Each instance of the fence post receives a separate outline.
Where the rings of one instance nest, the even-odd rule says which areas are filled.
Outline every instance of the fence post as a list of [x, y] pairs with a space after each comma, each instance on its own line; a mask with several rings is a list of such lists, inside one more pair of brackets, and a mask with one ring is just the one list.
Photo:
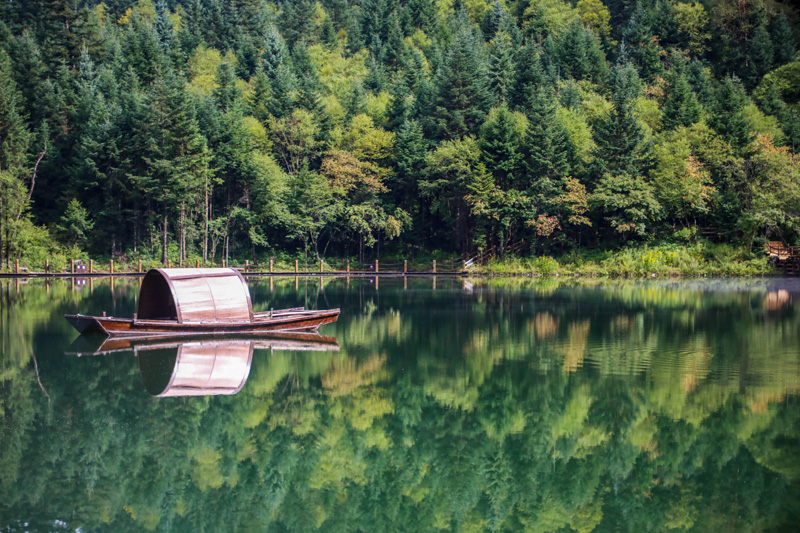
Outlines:
[[19, 274], [19, 259], [16, 259], [15, 262], [15, 274]]
[[437, 269], [436, 265], [436, 261], [435, 259], [433, 260], [432, 269], [433, 273], [436, 273]]
[[246, 260], [245, 263], [245, 273], [247, 273], [249, 269], [249, 260]]
[[375, 263], [375, 273], [378, 273], [379, 271], [379, 262], [376, 258]]
[[346, 262], [346, 273], [350, 274], [350, 261], [349, 258]]
[[110, 261], [110, 273], [113, 274], [114, 272], [114, 262], [112, 258]]
[[70, 268], [71, 274], [75, 274], [74, 259], [71, 259], [70, 262]]
[[226, 268], [226, 261], [224, 258], [222, 261], [222, 268]]
[[297, 260], [295, 260], [295, 273], [296, 275], [299, 271], [299, 261]]
[[319, 263], [319, 270], [321, 274], [323, 271], [323, 260], [321, 259]]
[[[275, 259], [271, 258], [269, 260], [269, 272], [272, 273], [273, 273], [274, 265], [274, 260]], [[297, 269], [294, 271], [297, 272]], [[297, 261], [295, 262], [297, 263]], [[296, 265], [297, 268], [297, 264]]]
[[403, 272], [406, 273], [407, 273], [407, 260], [404, 260], [403, 265]]
[[137, 269], [138, 273], [142, 273], [142, 261], [143, 260], [139, 259]]
[[[45, 273], [48, 274], [49, 274], [50, 270], [50, 266], [49, 259], [46, 259], [45, 262]], [[48, 291], [49, 289], [49, 284], [48, 286]]]
[[466, 260], [462, 260], [462, 271], [466, 271]]
[[89, 273], [92, 274], [93, 272], [93, 259], [90, 259], [89, 266]]

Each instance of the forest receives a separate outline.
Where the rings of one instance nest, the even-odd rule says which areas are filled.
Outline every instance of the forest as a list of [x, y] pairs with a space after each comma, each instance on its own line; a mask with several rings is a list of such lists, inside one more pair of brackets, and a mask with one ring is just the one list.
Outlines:
[[695, 242], [704, 235], [747, 250], [767, 238], [797, 244], [800, 231], [800, 178], [796, 150], [800, 137], [800, 21], [793, 3], [773, 0], [250, 0], [29, 0], [0, 3], [0, 263], [20, 258], [31, 263], [86, 256], [182, 263], [236, 258], [259, 262], [272, 255], [372, 258], [389, 253], [463, 253], [521, 242], [529, 254], [558, 254], [581, 248], [614, 250], [646, 242]]

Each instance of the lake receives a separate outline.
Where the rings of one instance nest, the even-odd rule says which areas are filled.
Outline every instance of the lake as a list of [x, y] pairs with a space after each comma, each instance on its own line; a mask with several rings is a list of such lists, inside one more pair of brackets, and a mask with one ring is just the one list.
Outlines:
[[[136, 310], [138, 279], [0, 280], [0, 525], [1, 531], [435, 531], [661, 531], [669, 529], [704, 531], [794, 531], [800, 518], [800, 280], [579, 281], [560, 278], [252, 278], [248, 278], [255, 310], [300, 306], [343, 309], [338, 322], [320, 328], [326, 342], [296, 340], [193, 342], [96, 351], [73, 341], [79, 336], [63, 318], [64, 313], [130, 315]], [[210, 363], [209, 378], [199, 385], [180, 381], [180, 373]]]

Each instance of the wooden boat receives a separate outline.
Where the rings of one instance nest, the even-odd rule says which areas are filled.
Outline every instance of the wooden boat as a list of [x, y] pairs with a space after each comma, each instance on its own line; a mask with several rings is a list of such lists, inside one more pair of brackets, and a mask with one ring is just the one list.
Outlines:
[[303, 308], [295, 308], [254, 313], [246, 281], [237, 270], [229, 268], [219, 269], [205, 268], [201, 269], [152, 269], [145, 275], [140, 289], [138, 311], [131, 319], [105, 316], [65, 315], [66, 319], [82, 334], [103, 334], [109, 336], [152, 336], [215, 335], [233, 334], [240, 335], [257, 335], [277, 331], [316, 331], [320, 326], [337, 320], [340, 310], [307, 310]]

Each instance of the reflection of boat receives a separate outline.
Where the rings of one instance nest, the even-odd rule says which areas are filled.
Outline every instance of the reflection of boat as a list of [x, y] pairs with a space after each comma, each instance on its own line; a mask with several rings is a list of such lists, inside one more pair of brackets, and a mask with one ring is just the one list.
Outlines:
[[77, 355], [98, 355], [119, 352], [132, 351], [137, 358], [143, 383], [150, 394], [160, 397], [222, 395], [232, 395], [240, 391], [248, 377], [252, 361], [253, 351], [257, 349], [335, 351], [339, 350], [337, 338], [314, 333], [278, 333], [263, 337], [228, 338], [210, 337], [167, 339], [162, 337], [138, 338], [107, 338], [99, 342], [98, 337], [78, 337], [68, 352]]
[[181, 343], [203, 340], [211, 342], [246, 341], [253, 343], [254, 349], [284, 350], [293, 351], [338, 351], [339, 347], [337, 339], [331, 336], [322, 335], [316, 332], [275, 332], [267, 334], [242, 338], [202, 336], [190, 337], [166, 338], [162, 336], [150, 337], [117, 337], [79, 336], [65, 353], [80, 356], [103, 355], [119, 352], [133, 351], [137, 355], [141, 350], [156, 349], [167, 346], [175, 346]]
[[145, 345], [134, 349], [138, 358], [141, 377], [147, 391], [157, 397], [184, 396], [231, 395], [240, 391], [248, 377], [251, 365], [253, 352], [253, 340], [195, 340], [191, 341]]
[[339, 309], [323, 310], [308, 310], [296, 308], [256, 313], [252, 309], [249, 291], [243, 276], [234, 269], [209, 269], [152, 269], [144, 277], [140, 290], [138, 312], [133, 318], [120, 318], [103, 316], [65, 315], [68, 321], [81, 333], [97, 333], [112, 336], [154, 336], [242, 334], [250, 335], [276, 331], [315, 331], [319, 326], [336, 321], [339, 314]]

